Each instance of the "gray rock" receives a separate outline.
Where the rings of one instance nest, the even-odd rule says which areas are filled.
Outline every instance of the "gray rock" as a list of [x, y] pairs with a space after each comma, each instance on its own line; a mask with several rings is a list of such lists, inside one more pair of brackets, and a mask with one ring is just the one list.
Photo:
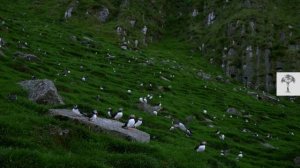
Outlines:
[[235, 108], [229, 108], [225, 111], [229, 114], [234, 115], [240, 115], [240, 112]]
[[157, 106], [153, 106], [149, 104], [145, 103], [139, 103], [138, 106], [139, 109], [143, 111], [151, 114], [154, 115], [153, 111], [154, 112], [155, 111], [160, 112], [158, 111], [162, 110], [162, 107], [158, 105]]
[[0, 37], [0, 48], [1, 48], [5, 45], [5, 41]]
[[200, 77], [202, 77], [203, 80], [210, 80], [211, 79], [211, 75], [209, 74], [207, 74], [202, 71], [201, 71], [196, 74]]
[[45, 80], [31, 80], [23, 81], [19, 83], [23, 88], [29, 91], [29, 95], [28, 98], [33, 101], [40, 104], [64, 104], [63, 100], [62, 99], [57, 92], [57, 90], [53, 82], [47, 79], [43, 79]]
[[38, 57], [32, 54], [23, 53], [18, 51], [13, 55], [16, 57], [18, 57], [28, 61], [37, 61], [40, 59]]
[[72, 15], [72, 14], [74, 7], [70, 7], [65, 11], [64, 18], [66, 19], [70, 18]]
[[103, 7], [102, 10], [100, 10], [98, 18], [100, 21], [101, 22], [106, 22], [106, 20], [107, 20], [110, 13], [109, 14], [109, 9], [105, 7]]
[[279, 148], [275, 147], [272, 145], [268, 143], [261, 143], [262, 146], [269, 149], [277, 149]]
[[150, 136], [149, 134], [134, 128], [130, 129], [125, 129], [121, 127], [125, 124], [118, 121], [98, 117], [96, 121], [91, 121], [86, 117], [78, 115], [74, 113], [70, 110], [64, 109], [50, 109], [50, 115], [52, 115], [58, 117], [66, 118], [77, 121], [83, 124], [88, 126], [96, 131], [100, 131], [109, 133], [115, 135], [116, 135], [129, 140], [147, 143], [150, 142]]
[[293, 161], [294, 161], [295, 166], [298, 166], [296, 167], [300, 166], [300, 156], [296, 156], [298, 157], [295, 157]]

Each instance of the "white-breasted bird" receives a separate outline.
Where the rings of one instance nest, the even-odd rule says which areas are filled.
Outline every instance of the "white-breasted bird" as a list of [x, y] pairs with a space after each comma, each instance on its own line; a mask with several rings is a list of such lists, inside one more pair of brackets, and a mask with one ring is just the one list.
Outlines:
[[225, 136], [226, 135], [222, 134], [218, 137], [223, 141], [225, 140]]
[[78, 115], [83, 115], [79, 112], [81, 111], [79, 110], [77, 105], [74, 105], [73, 110], [72, 108], [72, 112]]
[[134, 127], [136, 128], [142, 125], [143, 121], [143, 119], [141, 117], [137, 119], [139, 120], [135, 123]]
[[88, 119], [91, 121], [95, 121], [97, 118], [97, 114], [98, 114], [97, 110], [93, 110], [93, 114], [91, 118]]
[[242, 158], [243, 158], [243, 153], [244, 152], [240, 151], [236, 159], [238, 160]]
[[206, 142], [204, 141], [202, 142], [197, 146], [194, 148], [196, 151], [197, 152], [204, 152], [206, 147]]
[[112, 112], [112, 108], [110, 108], [109, 107], [108, 112], [109, 117], [114, 118], [112, 119], [118, 120], [122, 118], [123, 116], [123, 108], [119, 108], [119, 110], [118, 111], [114, 113]]
[[135, 122], [136, 124], [135, 119], [135, 115], [130, 115], [129, 119], [128, 119], [127, 123], [126, 123], [121, 127], [124, 128], [128, 128], [126, 129], [130, 128], [134, 128]]

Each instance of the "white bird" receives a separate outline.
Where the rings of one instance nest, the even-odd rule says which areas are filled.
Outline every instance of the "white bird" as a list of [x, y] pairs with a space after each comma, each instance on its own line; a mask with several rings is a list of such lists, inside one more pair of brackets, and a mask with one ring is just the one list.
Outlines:
[[119, 110], [117, 112], [113, 113], [112, 114], [112, 110], [113, 109], [109, 108], [108, 115], [112, 118], [116, 120], [118, 120], [122, 118], [123, 116], [123, 108], [119, 108]]
[[223, 156], [225, 155], [223, 150], [221, 150], [220, 155]]
[[158, 112], [157, 111], [153, 111], [153, 114], [157, 116], [158, 114]]
[[243, 153], [244, 152], [240, 151], [236, 159], [238, 159], [238, 160], [242, 158], [243, 158]]
[[78, 115], [82, 115], [79, 110], [77, 105], [74, 105], [73, 110], [72, 108], [72, 112]]
[[93, 121], [95, 121], [97, 118], [97, 112], [98, 114], [97, 110], [94, 110], [93, 113], [92, 117], [88, 120]]
[[207, 114], [207, 110], [203, 110], [203, 113], [206, 114]]
[[142, 120], [141, 116], [135, 124], [134, 127], [136, 128], [142, 125], [143, 118]]
[[206, 142], [204, 141], [202, 142], [197, 146], [194, 148], [196, 151], [197, 152], [204, 152], [206, 147]]
[[224, 141], [225, 137], [225, 136], [226, 135], [222, 134], [218, 137], [223, 141]]
[[127, 90], [127, 91], [130, 95], [132, 92], [131, 90]]
[[129, 119], [128, 119], [127, 123], [126, 123], [121, 127], [124, 128], [134, 128], [135, 124], [135, 115], [130, 115]]
[[86, 77], [84, 75], [82, 78], [82, 81], [86, 81]]

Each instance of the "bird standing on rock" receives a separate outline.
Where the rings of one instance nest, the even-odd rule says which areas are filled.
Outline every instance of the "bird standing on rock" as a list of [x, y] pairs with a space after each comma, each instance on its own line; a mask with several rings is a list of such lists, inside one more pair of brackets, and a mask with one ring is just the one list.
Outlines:
[[135, 123], [134, 127], [136, 128], [142, 125], [143, 118], [142, 120], [141, 116], [139, 119], [138, 117], [138, 121]]
[[119, 108], [119, 110], [118, 111], [114, 113], [112, 112], [112, 108], [108, 108], [108, 116], [116, 120], [118, 120], [122, 118], [123, 116], [123, 108]]
[[72, 112], [78, 115], [82, 115], [79, 110], [77, 105], [74, 105], [73, 110], [72, 108]]
[[128, 119], [127, 123], [126, 123], [121, 127], [124, 128], [128, 128], [126, 129], [130, 128], [134, 128], [136, 122], [135, 121], [135, 115], [130, 115], [129, 119]]
[[95, 121], [97, 118], [97, 114], [98, 114], [97, 110], [93, 110], [93, 114], [92, 117], [89, 118], [90, 121]]

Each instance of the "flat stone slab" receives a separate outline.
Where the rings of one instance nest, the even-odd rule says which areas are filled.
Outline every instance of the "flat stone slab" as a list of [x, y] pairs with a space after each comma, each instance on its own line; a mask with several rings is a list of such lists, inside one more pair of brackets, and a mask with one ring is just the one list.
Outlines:
[[49, 109], [50, 115], [60, 117], [71, 119], [71, 120], [75, 120], [81, 123], [86, 125], [91, 126], [96, 130], [102, 131], [114, 134], [129, 140], [141, 142], [146, 143], [150, 142], [150, 136], [149, 134], [134, 128], [129, 129], [125, 129], [121, 127], [125, 124], [118, 121], [104, 118], [98, 117], [96, 121], [89, 121], [89, 119], [88, 118], [84, 116], [78, 115], [72, 112], [72, 110], [64, 109]]

